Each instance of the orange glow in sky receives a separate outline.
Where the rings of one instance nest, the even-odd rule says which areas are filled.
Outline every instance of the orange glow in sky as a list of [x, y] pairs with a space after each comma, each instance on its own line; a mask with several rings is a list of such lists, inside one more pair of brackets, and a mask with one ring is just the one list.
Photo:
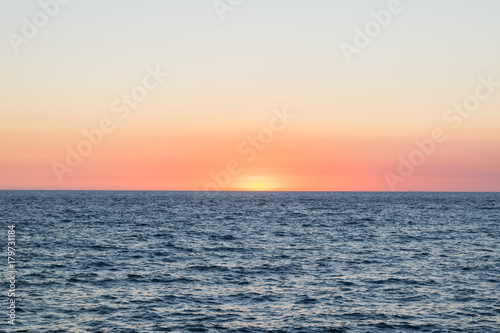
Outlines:
[[[281, 5], [264, 2], [246, 2], [222, 19], [206, 1], [193, 5], [184, 1], [156, 2], [76, 2], [66, 5], [39, 33], [13, 48], [12, 41], [4, 37], [0, 57], [2, 98], [0, 112], [0, 189], [23, 189], [317, 191], [500, 191], [500, 47], [496, 37], [500, 22], [494, 14], [500, 10], [498, 1], [488, 0], [480, 3], [460, 1], [406, 3], [391, 23], [347, 61], [340, 45], [356, 42], [356, 27], [364, 27], [374, 9], [374, 2], [330, 1], [298, 1]], [[10, 2], [0, 3], [0, 30], [5, 34], [22, 34], [23, 17], [37, 10], [37, 2]]]

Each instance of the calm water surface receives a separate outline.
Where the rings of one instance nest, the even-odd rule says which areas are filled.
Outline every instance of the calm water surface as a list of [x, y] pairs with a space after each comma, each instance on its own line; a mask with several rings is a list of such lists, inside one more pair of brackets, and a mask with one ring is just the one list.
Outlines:
[[[86, 192], [2, 191], [0, 195], [0, 207], [5, 247], [7, 240], [7, 225], [16, 224], [18, 269], [17, 326], [7, 326], [7, 283], [4, 276], [2, 332], [343, 332], [500, 332], [500, 193], [221, 193], [212, 198], [197, 192]], [[6, 255], [4, 251], [4, 267], [6, 272]]]

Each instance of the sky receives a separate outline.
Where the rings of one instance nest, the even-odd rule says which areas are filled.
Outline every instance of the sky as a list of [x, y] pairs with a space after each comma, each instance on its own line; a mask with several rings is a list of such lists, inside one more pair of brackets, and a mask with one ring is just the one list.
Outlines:
[[458, 0], [424, 1], [231, 0], [64, 0], [19, 1], [7, 0], [0, 2], [0, 174], [0, 189], [194, 190], [375, 191], [500, 191], [500, 43], [498, 39], [500, 2], [493, 0], [471, 1]]

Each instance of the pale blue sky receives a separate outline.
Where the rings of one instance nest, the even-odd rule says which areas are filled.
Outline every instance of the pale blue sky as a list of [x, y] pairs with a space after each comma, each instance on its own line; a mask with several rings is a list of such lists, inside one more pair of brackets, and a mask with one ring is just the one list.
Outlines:
[[[111, 100], [138, 79], [147, 65], [160, 64], [173, 75], [167, 95], [158, 96], [153, 101], [157, 107], [200, 112], [200, 118], [209, 110], [227, 107], [228, 118], [233, 114], [235, 108], [251, 117], [257, 109], [268, 108], [280, 104], [294, 105], [308, 114], [306, 121], [329, 125], [322, 117], [344, 111], [341, 118], [347, 123], [368, 124], [393, 123], [429, 126], [443, 109], [468, 93], [480, 75], [500, 74], [500, 44], [497, 34], [500, 29], [500, 2], [492, 0], [472, 1], [401, 1], [402, 11], [349, 65], [338, 46], [343, 42], [352, 42], [356, 27], [363, 28], [372, 18], [370, 12], [386, 9], [389, 1], [263, 0], [244, 1], [221, 21], [210, 0], [121, 1], [74, 0], [61, 7], [60, 12], [26, 45], [20, 45], [20, 53], [13, 52], [7, 37], [8, 32], [20, 33], [23, 17], [30, 17], [40, 9], [38, 1], [1, 1], [0, 6], [0, 47], [1, 89], [4, 95], [5, 112], [30, 114], [38, 109], [30, 104], [43, 104], [45, 116], [66, 117], [68, 105], [60, 99], [69, 98], [79, 103], [72, 108], [75, 129], [79, 122], [97, 117]], [[19, 98], [28, 94], [30, 99]], [[491, 113], [491, 119], [499, 119]]]

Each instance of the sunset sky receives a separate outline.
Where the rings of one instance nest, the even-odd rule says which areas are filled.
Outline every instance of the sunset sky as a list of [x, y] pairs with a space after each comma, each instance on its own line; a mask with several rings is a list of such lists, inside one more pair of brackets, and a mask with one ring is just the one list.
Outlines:
[[[196, 0], [128, 0], [18, 1], [0, 1], [0, 93], [0, 189], [217, 190], [398, 191], [500, 191], [500, 128], [500, 2], [496, 0], [389, 1], [265, 0], [230, 1]], [[357, 51], [346, 58], [346, 45]], [[441, 134], [437, 143], [432, 138], [437, 129]], [[455, 106], [466, 103], [461, 112]], [[367, 45], [355, 44], [364, 38]]]

